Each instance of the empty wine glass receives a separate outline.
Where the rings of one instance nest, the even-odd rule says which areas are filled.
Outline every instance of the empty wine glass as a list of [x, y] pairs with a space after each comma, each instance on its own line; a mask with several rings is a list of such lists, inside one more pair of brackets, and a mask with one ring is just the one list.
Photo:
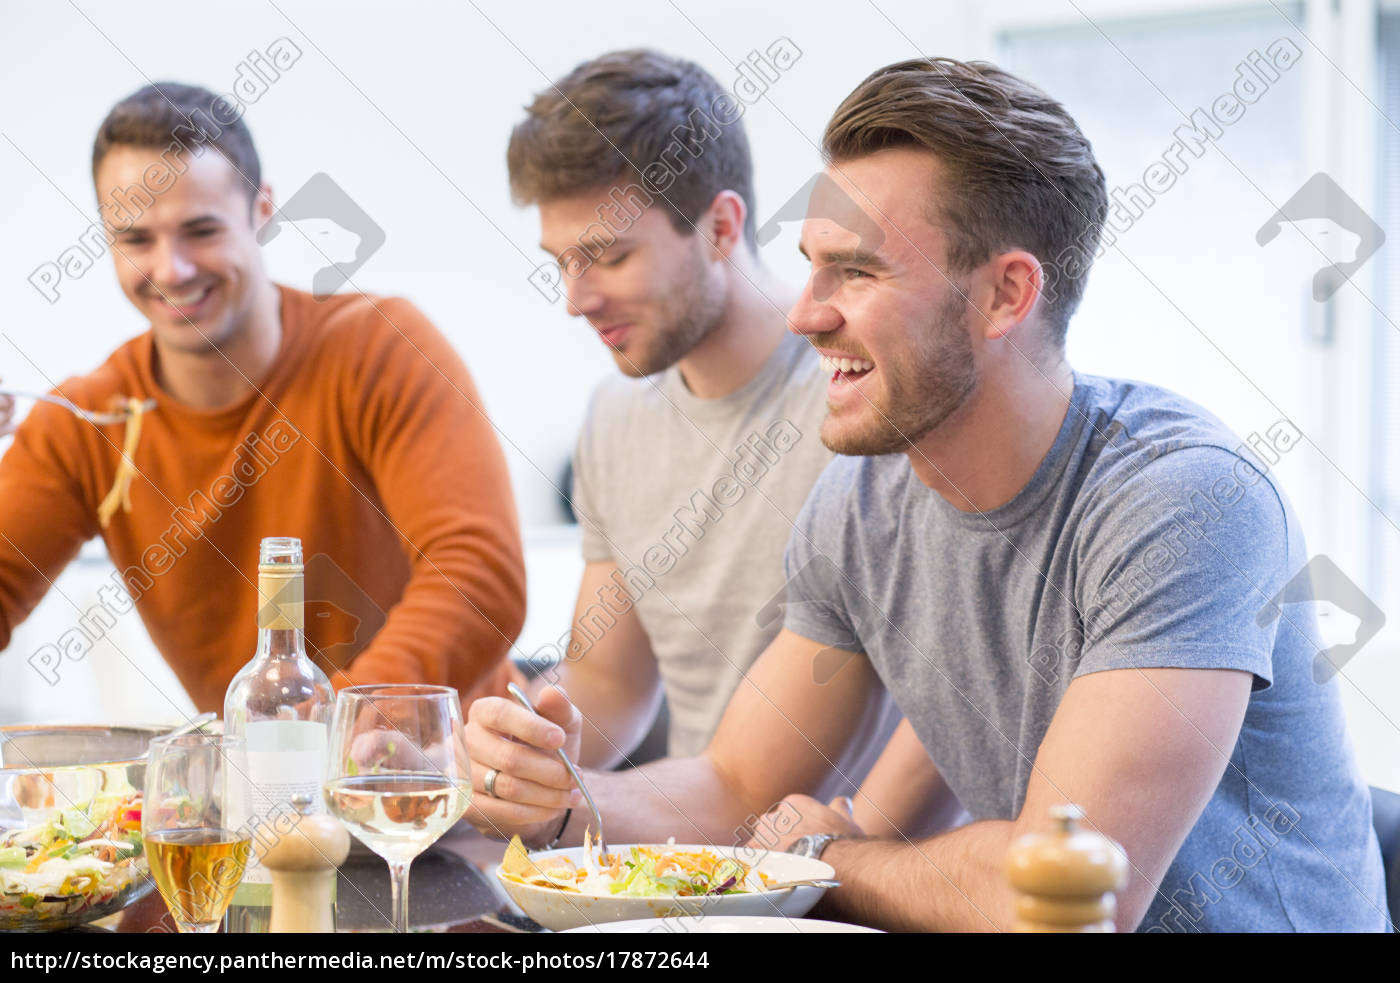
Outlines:
[[151, 740], [148, 752], [141, 817], [144, 846], [157, 887], [181, 933], [214, 933], [242, 877], [251, 848], [246, 746], [241, 738], [194, 733]]
[[328, 808], [360, 841], [387, 861], [391, 875], [394, 931], [408, 932], [408, 881], [411, 862], [459, 820], [471, 800], [470, 763], [466, 753], [459, 695], [453, 687], [388, 684], [350, 687], [339, 691], [332, 720], [329, 763], [325, 793]]

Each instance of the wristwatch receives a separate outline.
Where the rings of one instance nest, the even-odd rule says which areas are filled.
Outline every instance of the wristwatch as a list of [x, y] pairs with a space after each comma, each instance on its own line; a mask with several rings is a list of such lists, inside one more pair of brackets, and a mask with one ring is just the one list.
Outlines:
[[797, 839], [786, 852], [818, 860], [829, 844], [841, 836], [830, 834], [808, 834]]

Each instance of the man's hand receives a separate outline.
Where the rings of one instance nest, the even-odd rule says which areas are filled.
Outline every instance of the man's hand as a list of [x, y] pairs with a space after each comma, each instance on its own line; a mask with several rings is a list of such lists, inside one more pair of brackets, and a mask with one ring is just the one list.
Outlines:
[[[777, 852], [786, 852], [801, 837], [807, 835], [828, 834], [846, 836], [863, 836], [864, 832], [855, 822], [851, 814], [851, 800], [844, 796], [836, 798], [829, 807], [807, 795], [793, 794], [785, 797], [780, 804], [758, 821], [757, 830], [781, 830], [776, 846], [769, 842], [758, 843], [759, 835], [749, 842]], [[790, 824], [793, 813], [800, 817], [796, 823]]]
[[[557, 752], [562, 747], [573, 761], [579, 753], [582, 717], [561, 689], [550, 686], [541, 691], [534, 702], [539, 713], [534, 715], [513, 701], [498, 697], [479, 698], [470, 708], [466, 730], [468, 752], [472, 761], [473, 803], [466, 816], [484, 835], [503, 839], [517, 833], [529, 845], [539, 847], [557, 833], [565, 810], [581, 804], [583, 799]], [[486, 773], [497, 769], [493, 797], [485, 793]]]

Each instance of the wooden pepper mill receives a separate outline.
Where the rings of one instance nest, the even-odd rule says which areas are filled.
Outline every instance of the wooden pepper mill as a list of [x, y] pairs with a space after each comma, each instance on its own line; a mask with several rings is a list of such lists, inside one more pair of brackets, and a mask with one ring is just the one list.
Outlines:
[[1050, 808], [1054, 829], [1048, 833], [1023, 835], [1013, 842], [1006, 857], [1006, 872], [1017, 894], [1013, 931], [1038, 933], [1115, 932], [1116, 892], [1126, 887], [1128, 870], [1126, 854], [1118, 843], [1104, 835], [1078, 827], [1084, 816], [1082, 809], [1068, 803]]
[[272, 893], [270, 933], [327, 933], [335, 931], [333, 900], [337, 869], [347, 857], [350, 844], [349, 834], [340, 822], [325, 814], [310, 814], [311, 799], [299, 795], [292, 800], [298, 812], [285, 833], [269, 844], [258, 843], [259, 858], [271, 875]]

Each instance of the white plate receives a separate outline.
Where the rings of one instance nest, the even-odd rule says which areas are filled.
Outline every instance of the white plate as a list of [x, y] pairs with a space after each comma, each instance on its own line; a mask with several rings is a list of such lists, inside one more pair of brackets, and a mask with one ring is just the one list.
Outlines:
[[[802, 916], [815, 905], [825, 889], [805, 886], [776, 891], [697, 897], [655, 897], [589, 896], [521, 883], [503, 877], [497, 867], [497, 880], [522, 912], [544, 927], [557, 931], [614, 922], [701, 915], [704, 921], [715, 915], [772, 916], [781, 921]], [[827, 863], [796, 855], [739, 847], [680, 845], [664, 848], [685, 851], [708, 850], [746, 863], [780, 881], [834, 878], [835, 870]], [[567, 856], [577, 864], [583, 863], [583, 847], [530, 853], [533, 858]], [[610, 845], [610, 853], [626, 853], [633, 844]]]
[[710, 915], [702, 917], [686, 916], [661, 919], [644, 919], [605, 923], [566, 930], [566, 934], [601, 933], [612, 934], [668, 932], [673, 933], [724, 934], [756, 933], [775, 934], [850, 933], [869, 933], [880, 934], [880, 930], [853, 924], [812, 919], [765, 916]]

